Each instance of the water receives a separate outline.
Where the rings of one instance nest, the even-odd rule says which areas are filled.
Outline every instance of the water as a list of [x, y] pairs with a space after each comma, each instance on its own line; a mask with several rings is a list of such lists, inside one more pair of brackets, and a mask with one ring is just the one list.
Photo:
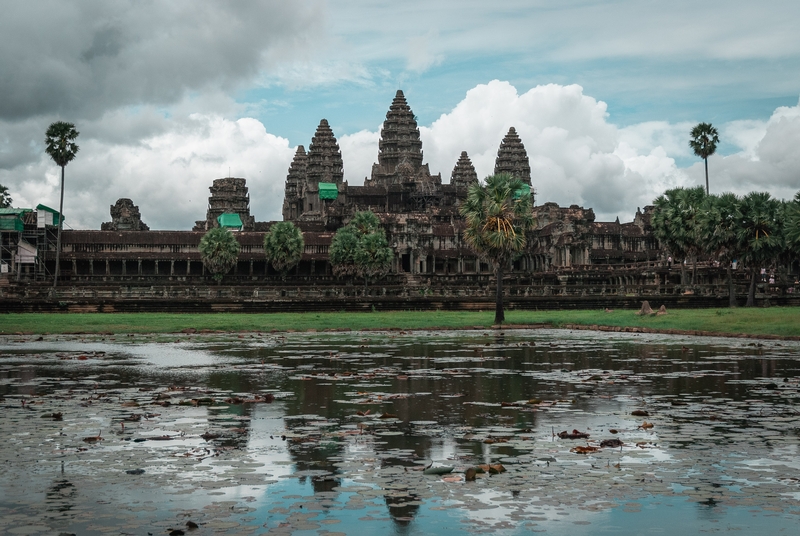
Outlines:
[[[769, 531], [794, 534], [800, 517], [800, 418], [798, 414], [800, 345], [788, 342], [543, 330], [506, 331], [205, 335], [158, 337], [11, 337], [0, 339], [0, 435], [0, 513], [2, 534], [163, 534], [196, 522], [197, 533], [234, 534], [290, 533], [299, 534], [461, 534], [469, 532], [508, 534], [630, 534]], [[465, 470], [479, 468], [475, 481], [465, 481]], [[573, 430], [589, 438], [568, 439]], [[425, 474], [428, 467], [444, 473]]]

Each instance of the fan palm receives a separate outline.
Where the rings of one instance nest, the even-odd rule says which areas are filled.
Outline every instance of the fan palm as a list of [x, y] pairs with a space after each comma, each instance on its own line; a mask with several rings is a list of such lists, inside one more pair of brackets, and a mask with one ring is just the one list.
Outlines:
[[795, 196], [793, 201], [787, 203], [784, 227], [784, 233], [787, 249], [800, 254], [800, 191]]
[[210, 230], [202, 237], [199, 245], [199, 249], [203, 263], [208, 271], [212, 274], [212, 278], [220, 284], [225, 274], [233, 268], [236, 264], [240, 250], [240, 245], [231, 231], [223, 227], [218, 227]]
[[732, 262], [739, 254], [741, 249], [737, 234], [741, 219], [740, 200], [734, 193], [725, 193], [718, 196], [714, 195], [708, 196], [698, 219], [699, 227], [699, 239], [703, 249], [721, 261], [726, 263], [729, 287], [729, 306], [736, 307], [736, 301], [732, 275]]
[[46, 132], [45, 142], [46, 146], [45, 151], [61, 169], [61, 183], [56, 253], [55, 271], [53, 289], [56, 288], [60, 267], [61, 236], [63, 224], [63, 208], [65, 173], [65, 166], [74, 159], [79, 149], [75, 141], [80, 133], [76, 131], [74, 124], [61, 121], [51, 123]]
[[781, 219], [781, 203], [765, 192], [752, 192], [742, 197], [741, 208], [741, 221], [737, 231], [737, 236], [742, 248], [743, 258], [751, 273], [751, 282], [747, 300], [747, 306], [753, 306], [755, 302], [755, 293], [756, 279], [761, 267], [775, 259], [782, 252]]
[[709, 194], [708, 163], [708, 158], [715, 153], [719, 141], [718, 132], [710, 123], [700, 123], [692, 129], [690, 134], [691, 138], [689, 145], [697, 156], [703, 159], [705, 164], [706, 190], [706, 194]]
[[7, 187], [1, 184], [0, 185], [0, 208], [6, 208], [11, 207], [13, 201], [11, 197]]
[[[692, 285], [696, 274], [696, 259], [701, 250], [698, 232], [698, 219], [705, 196], [702, 186], [693, 188], [677, 188], [666, 191], [664, 195], [660, 196], [654, 201], [655, 209], [652, 221], [655, 236], [666, 250], [678, 261], [683, 261], [691, 258], [693, 262]], [[686, 284], [685, 264], [681, 262], [681, 284]]]
[[469, 187], [467, 198], [460, 211], [466, 220], [466, 227], [463, 232], [464, 241], [482, 258], [493, 265], [496, 278], [496, 298], [495, 323], [500, 325], [504, 320], [502, 284], [504, 269], [512, 259], [524, 249], [527, 243], [526, 235], [535, 225], [532, 211], [530, 191], [526, 189], [523, 182], [509, 174], [501, 173], [487, 177], [485, 184], [475, 183]]
[[269, 232], [265, 234], [264, 241], [264, 249], [267, 260], [272, 265], [275, 270], [280, 272], [284, 278], [288, 270], [297, 265], [301, 258], [304, 250], [304, 242], [302, 232], [292, 222], [278, 222], [270, 227]]

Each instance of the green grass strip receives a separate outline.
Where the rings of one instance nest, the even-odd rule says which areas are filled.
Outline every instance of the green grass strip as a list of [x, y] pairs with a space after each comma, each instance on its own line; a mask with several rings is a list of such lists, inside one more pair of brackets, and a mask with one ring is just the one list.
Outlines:
[[[190, 314], [134, 313], [60, 313], [6, 314], [0, 315], [0, 334], [135, 333], [175, 333], [189, 328], [222, 332], [261, 331], [351, 330], [460, 328], [491, 327], [494, 311], [474, 312], [424, 311], [397, 311], [399, 312], [246, 314], [233, 313]], [[674, 330], [790, 337], [800, 336], [800, 307], [775, 307], [771, 308], [703, 309], [683, 309], [669, 311], [668, 315], [641, 317], [629, 309], [610, 312], [585, 310], [571, 311], [506, 311], [508, 325], [549, 324], [555, 327], [574, 325], [632, 328], [647, 328], [660, 331]]]

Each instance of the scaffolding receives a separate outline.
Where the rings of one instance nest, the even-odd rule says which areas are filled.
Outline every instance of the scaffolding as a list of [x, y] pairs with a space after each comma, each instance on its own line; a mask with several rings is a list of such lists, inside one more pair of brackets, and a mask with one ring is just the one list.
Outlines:
[[47, 261], [49, 257], [54, 257], [57, 239], [58, 212], [39, 204], [36, 210], [30, 209], [0, 209], [0, 275], [20, 281], [25, 280], [42, 281], [52, 277], [54, 265], [49, 267]]

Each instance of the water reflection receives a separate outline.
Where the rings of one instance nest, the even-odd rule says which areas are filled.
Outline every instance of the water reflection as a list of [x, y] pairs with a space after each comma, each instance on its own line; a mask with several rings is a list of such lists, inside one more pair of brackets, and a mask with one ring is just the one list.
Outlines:
[[[313, 517], [292, 520], [291, 510], [269, 491], [289, 477], [316, 498], [313, 507], [345, 521], [338, 498], [353, 482], [368, 489], [354, 492], [379, 501], [399, 532], [419, 533], [437, 518], [432, 508], [457, 506], [466, 513], [487, 508], [504, 513], [486, 525], [498, 529], [508, 522], [558, 523], [553, 504], [580, 510], [596, 502], [598, 511], [610, 509], [628, 493], [680, 494], [691, 498], [706, 520], [724, 518], [726, 509], [742, 505], [742, 496], [774, 486], [790, 488], [770, 466], [789, 463], [796, 454], [799, 347], [791, 343], [751, 343], [734, 340], [536, 331], [452, 333], [291, 334], [230, 341], [196, 337], [175, 343], [74, 341], [0, 342], [0, 397], [12, 416], [1, 423], [3, 434], [26, 433], [3, 447], [6, 458], [12, 448], [37, 449], [43, 460], [94, 455], [105, 472], [121, 458], [142, 465], [160, 459], [159, 469], [146, 467], [157, 493], [166, 493], [164, 484], [198, 499], [189, 482], [199, 482], [199, 489], [240, 500], [248, 486], [285, 523], [312, 523]], [[45, 492], [46, 509], [68, 512], [78, 499], [71, 479], [51, 480]], [[508, 472], [464, 483], [462, 472], [467, 468], [502, 463]], [[558, 431], [585, 430], [591, 438], [574, 442], [557, 437]], [[452, 476], [424, 475], [427, 466], [453, 466]], [[600, 450], [599, 440], [619, 437], [624, 447]], [[759, 507], [790, 499], [765, 495], [754, 502]], [[68, 438], [56, 450], [48, 446], [57, 430]], [[64, 412], [64, 422], [30, 418]], [[599, 447], [587, 455], [575, 454], [574, 446]], [[546, 512], [524, 507], [534, 496]], [[100, 428], [105, 441], [85, 443]]]

